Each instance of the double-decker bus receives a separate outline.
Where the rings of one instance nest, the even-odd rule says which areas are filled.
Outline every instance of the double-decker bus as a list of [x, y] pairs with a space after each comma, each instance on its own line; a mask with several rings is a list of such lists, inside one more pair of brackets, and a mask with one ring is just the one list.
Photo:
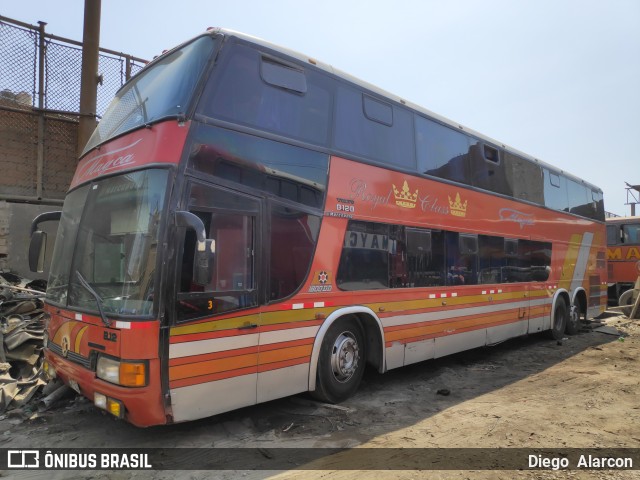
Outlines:
[[640, 275], [640, 217], [614, 217], [606, 219], [608, 275], [609, 286], [608, 290], [609, 302], [628, 307], [624, 310], [627, 315], [631, 313], [631, 305], [633, 301], [633, 296], [631, 290]]
[[606, 302], [605, 229], [602, 190], [582, 180], [303, 55], [233, 31], [214, 28], [154, 60], [120, 89], [85, 148], [62, 210], [34, 219], [30, 256], [34, 265], [43, 261], [41, 222], [60, 216], [45, 302], [48, 315], [45, 353], [48, 371], [112, 414], [139, 426], [187, 421], [310, 390], [323, 401], [340, 402], [355, 393], [367, 364], [381, 372], [535, 332], [548, 331], [556, 338], [579, 331], [581, 318], [603, 312]]

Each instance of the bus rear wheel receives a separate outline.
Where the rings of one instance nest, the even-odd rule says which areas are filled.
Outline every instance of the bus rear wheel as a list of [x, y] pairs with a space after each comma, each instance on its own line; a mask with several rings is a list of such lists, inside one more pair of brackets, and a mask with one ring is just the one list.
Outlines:
[[574, 305], [570, 309], [568, 317], [567, 315], [566, 332], [570, 335], [575, 335], [579, 333], [581, 329], [581, 313], [579, 305]]
[[311, 394], [317, 399], [331, 403], [339, 403], [354, 394], [360, 383], [365, 367], [364, 335], [358, 322], [351, 318], [339, 320], [330, 326], [323, 340], [318, 360], [316, 384], [316, 390]]
[[554, 311], [553, 320], [553, 324], [549, 334], [553, 339], [557, 340], [561, 340], [564, 336], [565, 331], [567, 323], [568, 311], [566, 302], [562, 299], [558, 299]]

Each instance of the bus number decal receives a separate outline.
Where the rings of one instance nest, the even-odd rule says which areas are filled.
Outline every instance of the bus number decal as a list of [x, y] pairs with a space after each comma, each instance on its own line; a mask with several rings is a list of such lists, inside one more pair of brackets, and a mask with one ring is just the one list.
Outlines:
[[346, 205], [339, 203], [336, 206], [336, 210], [339, 211], [347, 212], [351, 213], [355, 213], [355, 206], [353, 205]]
[[336, 204], [335, 211], [331, 212], [327, 212], [327, 216], [351, 219], [355, 211], [355, 201], [351, 199], [341, 198], [336, 198], [337, 202]]

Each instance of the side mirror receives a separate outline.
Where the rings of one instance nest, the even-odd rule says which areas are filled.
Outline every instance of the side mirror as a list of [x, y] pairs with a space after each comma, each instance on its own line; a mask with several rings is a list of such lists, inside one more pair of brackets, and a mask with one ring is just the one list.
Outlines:
[[46, 252], [46, 248], [47, 234], [39, 229], [32, 233], [28, 256], [30, 271], [41, 273], [44, 271], [44, 267]]
[[41, 273], [44, 271], [44, 266], [46, 255], [46, 248], [47, 234], [44, 232], [38, 229], [39, 223], [50, 221], [58, 221], [61, 219], [62, 211], [53, 211], [51, 212], [46, 212], [39, 215], [32, 221], [31, 230], [31, 238], [28, 255], [29, 266], [31, 271]]
[[207, 239], [204, 225], [201, 219], [193, 213], [185, 211], [177, 211], [175, 214], [175, 222], [177, 227], [185, 227], [191, 229], [195, 232], [197, 240], [194, 261], [193, 282], [199, 285], [206, 285], [209, 283], [213, 269], [213, 264], [215, 252], [215, 240]]

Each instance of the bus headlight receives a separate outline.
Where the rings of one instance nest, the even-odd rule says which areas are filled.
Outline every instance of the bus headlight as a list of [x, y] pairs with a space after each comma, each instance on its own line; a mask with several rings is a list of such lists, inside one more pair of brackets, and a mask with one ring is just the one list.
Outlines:
[[97, 363], [96, 370], [97, 377], [108, 382], [123, 386], [132, 387], [141, 387], [147, 385], [147, 367], [146, 362], [139, 362], [122, 361], [112, 358], [103, 356], [99, 356]]

